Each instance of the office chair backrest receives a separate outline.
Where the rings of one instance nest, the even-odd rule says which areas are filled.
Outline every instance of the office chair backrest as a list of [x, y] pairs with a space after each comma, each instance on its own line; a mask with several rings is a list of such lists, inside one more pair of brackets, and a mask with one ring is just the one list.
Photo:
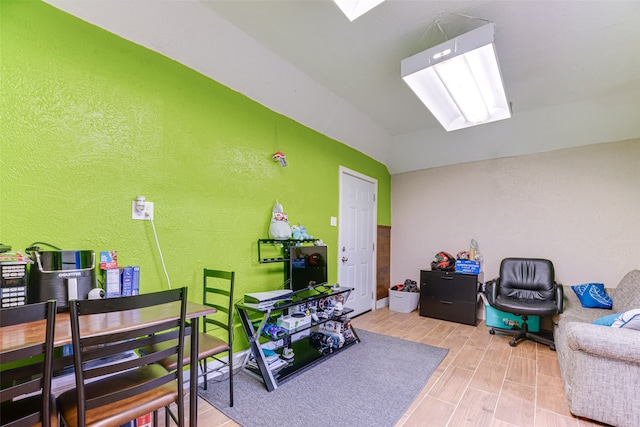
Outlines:
[[555, 279], [554, 268], [552, 262], [546, 259], [506, 258], [501, 262], [500, 271], [500, 282], [498, 293], [503, 296], [522, 299], [545, 300], [550, 300], [555, 298]]
[[[50, 425], [51, 409], [50, 403], [54, 334], [55, 328], [56, 300], [43, 303], [29, 304], [19, 307], [0, 309], [0, 327], [2, 328], [3, 348], [7, 348], [0, 356], [0, 362], [4, 365], [0, 374], [2, 386], [0, 390], [0, 401], [2, 405], [0, 412], [1, 426], [26, 425], [32, 425], [40, 423], [46, 427]], [[44, 327], [34, 329], [43, 331], [42, 335], [31, 342], [11, 348], [9, 341], [19, 335], [29, 336], [25, 329], [20, 332], [14, 329], [19, 325], [39, 321], [44, 321]], [[14, 408], [11, 400], [20, 395], [40, 392], [40, 399], [25, 399], [24, 402], [35, 403], [34, 405], [18, 405]]]

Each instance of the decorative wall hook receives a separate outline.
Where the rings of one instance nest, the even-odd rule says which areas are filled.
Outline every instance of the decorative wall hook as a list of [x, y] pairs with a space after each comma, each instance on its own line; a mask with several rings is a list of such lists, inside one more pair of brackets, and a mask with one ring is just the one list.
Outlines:
[[276, 151], [278, 152], [274, 153], [272, 157], [273, 161], [277, 162], [281, 162], [280, 163], [282, 167], [286, 167], [287, 166], [286, 157], [281, 151]]

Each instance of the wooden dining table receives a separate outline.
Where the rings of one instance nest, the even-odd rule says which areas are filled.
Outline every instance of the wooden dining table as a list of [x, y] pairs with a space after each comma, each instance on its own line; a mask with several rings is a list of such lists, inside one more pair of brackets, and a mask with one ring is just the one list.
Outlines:
[[[87, 315], [81, 325], [81, 336], [97, 336], [137, 328], [141, 326], [158, 324], [168, 320], [175, 319], [179, 314], [179, 302], [175, 302], [157, 306], [111, 313]], [[32, 344], [44, 341], [45, 331], [45, 321], [26, 323], [2, 328], [0, 336], [0, 358], [5, 352]], [[189, 426], [197, 426], [197, 413], [198, 357], [191, 357], [190, 368]], [[68, 312], [57, 313], [54, 338], [54, 347], [60, 347], [72, 343], [70, 316]], [[193, 331], [199, 331], [199, 319], [204, 316], [210, 315], [216, 312], [214, 308], [197, 303], [188, 302], [186, 317], [190, 321]], [[193, 333], [191, 341], [191, 354], [198, 354], [198, 333]]]

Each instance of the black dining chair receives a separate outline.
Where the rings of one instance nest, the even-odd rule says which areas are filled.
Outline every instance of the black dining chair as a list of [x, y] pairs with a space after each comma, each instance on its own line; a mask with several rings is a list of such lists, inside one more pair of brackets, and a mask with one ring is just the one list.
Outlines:
[[[204, 389], [207, 390], [208, 376], [214, 372], [219, 372], [223, 369], [228, 369], [229, 393], [230, 406], [233, 407], [233, 302], [235, 273], [230, 271], [203, 269], [203, 304], [216, 309], [216, 313], [205, 317], [203, 324], [203, 330], [198, 337], [198, 358], [201, 374], [204, 378]], [[184, 356], [183, 365], [189, 365], [191, 358], [191, 344], [190, 337], [187, 337], [184, 346]], [[167, 369], [175, 369], [177, 360], [175, 355], [165, 359], [160, 363]], [[224, 338], [210, 334], [216, 330], [222, 331]], [[208, 359], [213, 359], [214, 365], [210, 367]], [[162, 343], [159, 348], [166, 347], [170, 343]], [[221, 356], [227, 355], [226, 360]]]
[[[188, 331], [185, 325], [187, 301], [187, 288], [126, 297], [96, 300], [75, 300], [70, 302], [70, 310], [76, 387], [60, 395], [57, 400], [61, 418], [65, 425], [71, 427], [98, 426], [118, 426], [152, 412], [157, 426], [158, 410], [176, 402], [178, 415], [177, 420], [178, 426], [183, 426], [185, 417], [183, 367], [183, 347], [178, 345], [171, 346], [139, 356], [134, 350], [168, 341], [183, 340]], [[172, 304], [171, 316], [158, 321], [157, 317], [144, 315], [149, 310], [165, 304]], [[176, 354], [178, 362], [174, 370], [167, 370], [156, 362]], [[128, 329], [113, 332], [109, 331], [110, 318], [115, 322], [132, 324]], [[95, 328], [101, 328], [105, 331], [96, 335]], [[87, 332], [92, 327], [94, 332]]]
[[[0, 309], [0, 333], [2, 337], [2, 352], [0, 356], [0, 426], [5, 427], [16, 427], [40, 425], [45, 427], [57, 426], [57, 412], [55, 406], [55, 399], [51, 391], [52, 369], [56, 308], [56, 300], [42, 303], [29, 304], [17, 307]], [[40, 337], [35, 337], [33, 342], [19, 343], [18, 335], [27, 336], [26, 328], [44, 331]], [[40, 322], [45, 327], [33, 327]]]

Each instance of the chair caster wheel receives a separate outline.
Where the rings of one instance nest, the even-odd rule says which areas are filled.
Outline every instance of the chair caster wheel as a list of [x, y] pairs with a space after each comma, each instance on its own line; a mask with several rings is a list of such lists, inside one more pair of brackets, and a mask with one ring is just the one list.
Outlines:
[[488, 332], [492, 335], [495, 335], [495, 330], [492, 329]]
[[512, 347], [516, 347], [517, 343], [515, 340], [511, 340], [510, 342], [509, 340], [509, 345]]

